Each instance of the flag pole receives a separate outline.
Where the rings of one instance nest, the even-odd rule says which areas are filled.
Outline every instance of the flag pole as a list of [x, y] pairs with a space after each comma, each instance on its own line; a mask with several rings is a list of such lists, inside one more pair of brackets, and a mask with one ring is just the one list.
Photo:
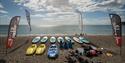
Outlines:
[[6, 57], [7, 55], [7, 47], [6, 49]]
[[120, 46], [120, 56], [122, 56], [122, 46]]
[[120, 49], [120, 56], [122, 56], [122, 38], [121, 36], [121, 40]]

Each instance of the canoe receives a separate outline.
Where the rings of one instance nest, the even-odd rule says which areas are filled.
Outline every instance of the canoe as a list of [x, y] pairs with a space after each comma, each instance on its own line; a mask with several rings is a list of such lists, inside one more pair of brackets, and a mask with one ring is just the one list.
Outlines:
[[70, 37], [66, 36], [65, 39], [66, 41], [70, 41], [70, 39], [72, 43], [74, 43], [74, 39], [73, 41]]
[[90, 43], [87, 39], [83, 37], [79, 37], [79, 41], [85, 43]]
[[32, 39], [32, 43], [38, 43], [40, 41], [41, 37], [39, 36], [36, 37]]
[[60, 41], [64, 42], [64, 41], [63, 37], [58, 37], [57, 40], [60, 44]]
[[75, 37], [73, 37], [73, 40], [77, 42], [78, 43], [82, 44], [83, 42], [80, 41], [79, 38]]
[[56, 38], [55, 37], [51, 37], [50, 40], [51, 43], [55, 43], [56, 42]]
[[48, 39], [47, 35], [46, 37], [45, 35], [40, 41], [40, 43], [46, 43]]

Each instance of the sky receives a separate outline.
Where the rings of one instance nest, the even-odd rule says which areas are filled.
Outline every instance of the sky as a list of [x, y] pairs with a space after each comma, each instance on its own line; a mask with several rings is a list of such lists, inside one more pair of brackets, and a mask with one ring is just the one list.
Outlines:
[[108, 14], [111, 13], [115, 13], [121, 16], [122, 21], [125, 21], [125, 0], [0, 0], [0, 25], [8, 25], [12, 17], [17, 16], [21, 16], [20, 25], [26, 25], [28, 24], [26, 20], [25, 13], [25, 9], [26, 9], [30, 12], [31, 16], [31, 25], [42, 26], [49, 26], [66, 25], [78, 25], [79, 21], [80, 14], [82, 14], [83, 18], [82, 16], [83, 24], [86, 25], [107, 25], [111, 24], [110, 21]]

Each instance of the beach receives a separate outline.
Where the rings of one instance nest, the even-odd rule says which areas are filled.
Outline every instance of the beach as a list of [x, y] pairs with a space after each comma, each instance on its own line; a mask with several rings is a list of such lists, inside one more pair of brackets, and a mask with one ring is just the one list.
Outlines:
[[0, 0], [0, 63], [125, 63], [125, 0]]
[[[6, 54], [6, 50], [5, 47], [6, 37], [0, 37], [0, 59], [5, 59], [7, 62], [12, 63], [67, 63], [63, 61], [66, 61], [65, 57], [67, 54], [69, 50], [60, 50], [59, 57], [56, 59], [48, 59], [47, 57], [47, 53], [46, 53], [48, 49], [49, 44], [50, 45], [49, 41], [47, 44], [46, 42], [47, 48], [44, 54], [42, 55], [37, 55], [27, 56], [25, 55], [26, 51], [26, 50], [32, 43], [31, 44], [32, 38], [35, 36], [18, 36], [16, 39], [14, 44], [12, 48], [7, 50], [8, 52], [7, 56]], [[125, 53], [124, 55], [125, 51], [125, 37], [124, 35], [122, 39], [123, 39], [122, 55], [120, 57], [119, 49], [120, 48], [116, 45], [115, 40], [112, 35], [90, 35], [85, 37], [91, 41], [91, 43], [92, 43], [98, 46], [98, 47], [107, 49], [113, 52], [113, 56], [109, 57], [111, 56], [107, 56], [104, 54], [97, 56], [98, 57], [89, 58], [89, 60], [96, 61], [101, 61], [103, 63], [120, 63], [125, 62]], [[75, 42], [75, 44], [73, 45], [74, 51], [75, 49], [80, 47], [80, 44], [79, 44]], [[38, 43], [37, 45], [39, 45]]]

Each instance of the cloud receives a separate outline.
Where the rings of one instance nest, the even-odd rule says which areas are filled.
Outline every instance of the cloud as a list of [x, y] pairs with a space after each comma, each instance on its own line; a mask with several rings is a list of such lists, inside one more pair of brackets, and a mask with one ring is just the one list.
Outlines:
[[0, 13], [5, 13], [3, 14], [8, 13], [7, 11], [3, 10], [0, 9]]
[[3, 8], [2, 4], [0, 2], [0, 9]]
[[31, 17], [45, 17], [45, 15], [39, 14], [33, 14], [35, 15], [31, 15]]
[[24, 1], [21, 0], [17, 2], [15, 3], [19, 3], [17, 4], [22, 5], [29, 8], [30, 9], [34, 11], [46, 11], [50, 12], [55, 11], [59, 11], [59, 9], [54, 7], [51, 5], [47, 5], [46, 1], [47, 3], [47, 0], [22, 0]]
[[56, 16], [61, 16], [64, 15], [62, 16], [67, 15], [76, 15], [76, 13], [72, 12], [55, 12], [53, 13], [47, 13], [47, 16], [53, 16], [58, 17]]
[[0, 2], [0, 13], [4, 14], [9, 13], [7, 11], [3, 10], [4, 8], [2, 4]]
[[[90, 12], [95, 11], [107, 11], [107, 8], [116, 9], [119, 9], [125, 5], [125, 3], [122, 2], [125, 2], [124, 0], [69, 0], [70, 4], [71, 4], [78, 9], [82, 11]], [[116, 11], [117, 11], [118, 10], [116, 10]]]
[[[56, 14], [52, 13], [50, 13], [50, 15], [48, 14], [43, 18], [39, 17], [39, 19], [37, 16], [37, 19], [33, 19], [32, 24], [34, 25], [39, 24], [36, 26], [47, 25], [57, 25], [55, 26], [62, 25], [74, 25], [78, 24], [78, 19], [79, 21], [78, 16], [79, 15], [74, 14], [70, 14], [70, 13], [66, 15], [58, 15], [58, 19], [57, 16], [53, 17], [48, 17], [47, 15], [51, 16], [56, 15], [58, 14], [54, 13]], [[60, 12], [60, 14], [61, 14], [61, 13]], [[71, 21], [71, 19], [72, 19], [72, 20]], [[35, 20], [35, 21], [34, 22], [34, 20]]]
[[17, 2], [15, 0], [14, 2], [20, 5], [22, 5], [34, 11], [41, 11], [54, 12], [66, 11], [72, 9], [68, 3], [68, 0], [21, 0]]
[[37, 14], [39, 13], [33, 14], [32, 13], [31, 17], [39, 17], [52, 18], [57, 18], [58, 17], [59, 18], [61, 16], [70, 15], [68, 16], [73, 15], [77, 15], [77, 13], [71, 12], [54, 12], [52, 13], [47, 13], [43, 14], [41, 13]]
[[47, 1], [43, 0], [29, 0], [28, 2], [24, 2], [24, 4], [22, 4], [30, 9], [34, 10], [35, 11], [40, 10], [38, 9], [43, 9], [45, 5], [45, 2]]
[[[40, 26], [47, 26], [45, 25], [50, 26], [54, 26], [67, 25], [78, 25], [79, 23], [79, 19], [80, 21], [78, 14], [74, 14], [70, 15], [61, 15], [57, 17], [59, 18], [55, 17], [47, 17], [35, 19], [32, 21], [32, 25]], [[105, 25], [110, 24], [110, 22], [109, 17], [103, 17], [105, 18], [93, 19], [95, 18], [87, 19], [83, 19], [83, 21], [84, 23], [82, 24], [87, 25]], [[34, 20], [35, 20], [35, 21], [34, 22]], [[38, 25], [36, 25], [36, 24], [37, 24]]]
[[100, 20], [98, 19], [89, 19], [92, 21], [84, 20], [84, 24], [87, 25], [110, 25], [111, 23], [109, 18], [107, 17]]
[[55, 12], [61, 12], [74, 11], [75, 9], [79, 9], [81, 11], [91, 12], [96, 11], [107, 11], [107, 8], [115, 9], [119, 9], [125, 5], [125, 0], [19, 0], [19, 1], [15, 3], [17, 3], [24, 6], [29, 8], [30, 9], [34, 11], [40, 11]]
[[61, 10], [52, 6], [47, 6], [46, 9], [46, 11], [51, 12], [59, 12]]
[[[35, 23], [38, 24], [42, 23], [40, 24], [44, 25], [55, 25], [70, 24], [78, 24], [78, 19], [79, 21], [78, 15], [75, 11], [77, 8], [79, 11], [88, 12], [96, 12], [94, 11], [108, 12], [107, 9], [112, 9], [110, 10], [117, 13], [122, 12], [124, 12], [125, 10], [123, 7], [125, 6], [125, 0], [21, 0], [17, 2], [14, 3], [18, 3], [16, 4], [24, 6], [28, 8], [32, 11], [32, 13], [31, 17], [37, 18], [41, 18], [40, 19], [36, 19], [33, 23], [34, 25]], [[94, 19], [90, 21], [88, 21], [84, 19], [86, 25], [87, 24], [106, 24], [110, 23], [108, 19], [107, 21], [108, 18], [103, 19], [105, 20], [98, 21], [96, 18], [94, 21]], [[122, 15], [122, 19], [124, 16], [125, 15]], [[37, 20], [38, 22], [38, 23], [36, 22]], [[120, 14], [121, 16], [121, 13]]]

